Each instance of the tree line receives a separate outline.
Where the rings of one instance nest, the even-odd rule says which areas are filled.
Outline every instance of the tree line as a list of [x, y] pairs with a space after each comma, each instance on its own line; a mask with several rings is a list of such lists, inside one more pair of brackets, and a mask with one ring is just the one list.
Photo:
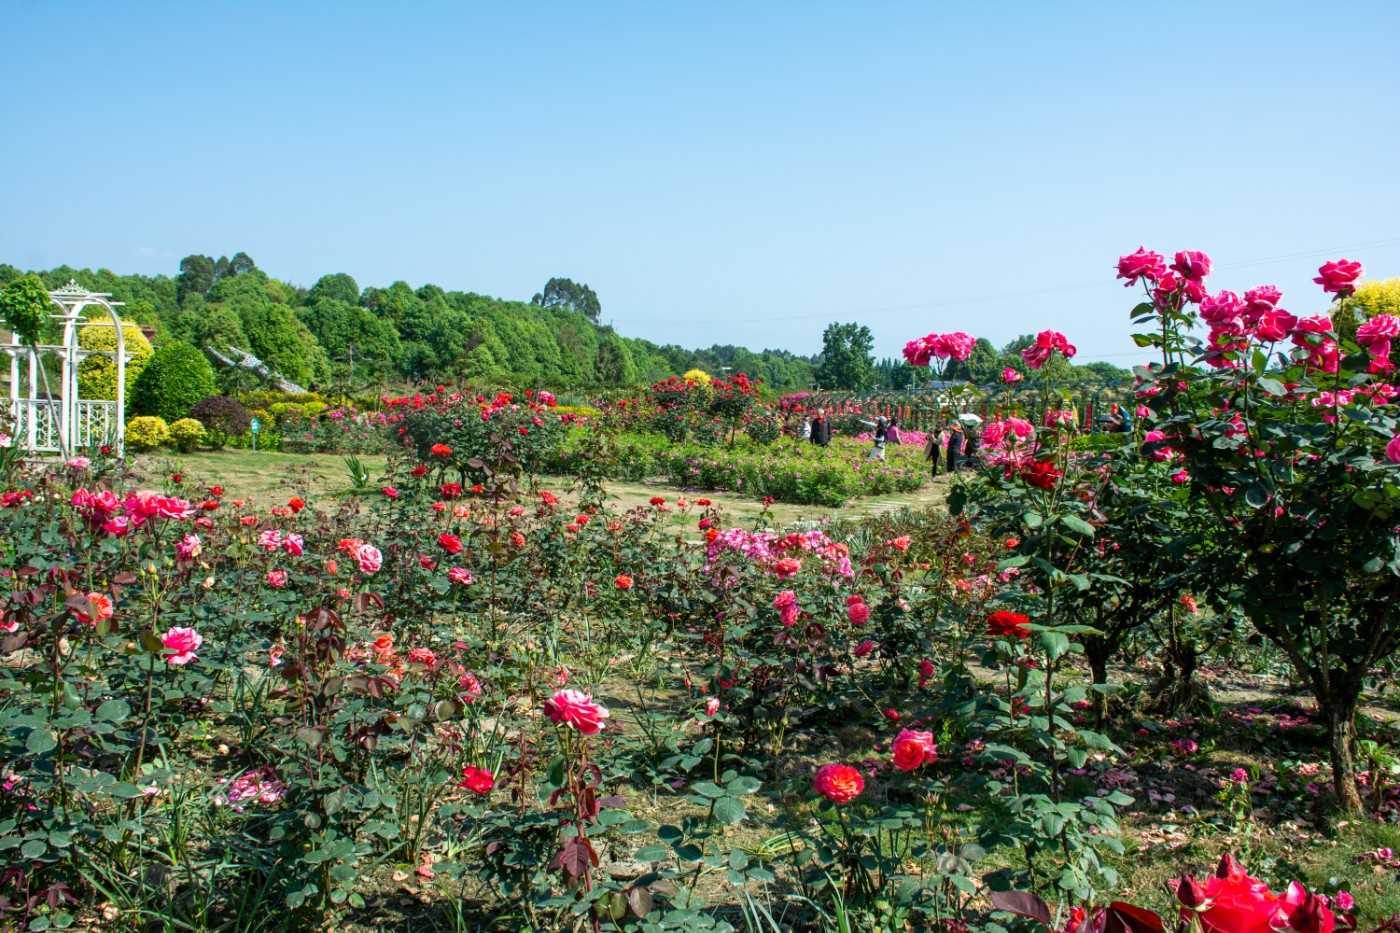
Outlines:
[[[455, 381], [522, 387], [624, 386], [659, 380], [697, 368], [716, 374], [741, 371], [779, 390], [808, 387], [816, 360], [781, 350], [752, 351], [729, 344], [696, 351], [622, 336], [600, 322], [601, 303], [591, 287], [555, 277], [528, 303], [425, 285], [415, 288], [402, 281], [362, 288], [348, 273], [333, 273], [304, 288], [267, 275], [244, 251], [231, 257], [186, 256], [176, 276], [119, 275], [108, 270], [75, 269], [66, 265], [37, 273], [51, 290], [72, 280], [124, 302], [123, 317], [156, 330], [156, 342], [178, 339], [223, 353], [229, 347], [250, 351], [294, 383], [355, 393], [381, 384]], [[13, 266], [0, 264], [0, 288], [24, 274]]]

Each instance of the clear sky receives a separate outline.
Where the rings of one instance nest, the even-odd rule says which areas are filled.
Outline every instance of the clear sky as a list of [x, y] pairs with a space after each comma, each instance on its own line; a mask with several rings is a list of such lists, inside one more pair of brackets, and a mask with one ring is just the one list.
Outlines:
[[591, 284], [620, 333], [693, 347], [723, 342], [817, 353], [826, 323], [856, 319], [872, 327], [881, 356], [932, 330], [962, 329], [998, 343], [1047, 326], [1067, 332], [1087, 359], [1133, 362], [1126, 313], [1136, 299], [1111, 283], [1116, 256], [1137, 247], [1206, 249], [1220, 266], [1213, 287], [1279, 284], [1289, 311], [1312, 314], [1326, 304], [1310, 278], [1324, 258], [1359, 258], [1373, 278], [1400, 274], [1400, 3], [847, 2], [457, 3], [93, 3], [0, 1], [0, 89], [10, 105], [0, 152], [0, 260], [29, 269], [66, 264], [173, 275], [182, 255], [248, 253], [271, 275], [308, 286], [326, 272], [350, 272], [362, 286], [406, 280], [526, 300], [555, 274]]

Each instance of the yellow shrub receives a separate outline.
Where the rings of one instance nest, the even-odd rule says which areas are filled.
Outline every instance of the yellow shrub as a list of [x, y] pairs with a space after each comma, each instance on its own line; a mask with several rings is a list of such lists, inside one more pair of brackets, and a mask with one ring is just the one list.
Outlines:
[[[112, 400], [116, 398], [116, 363], [106, 356], [91, 356], [80, 362], [78, 372], [79, 391], [82, 398]], [[125, 364], [126, 398], [129, 404], [135, 381], [154, 353], [153, 348], [138, 326], [130, 322], [123, 322], [122, 330], [126, 351], [132, 358]], [[116, 328], [108, 321], [104, 327], [101, 323], [79, 328], [78, 341], [80, 347], [88, 350], [113, 352], [117, 349]]]
[[200, 422], [192, 418], [183, 418], [170, 425], [169, 436], [178, 449], [183, 452], [191, 452], [207, 441], [207, 431]]
[[682, 377], [685, 381], [705, 385], [710, 384], [712, 377], [704, 371], [699, 369], [692, 369], [684, 374]]
[[323, 402], [314, 399], [306, 402], [280, 402], [270, 405], [268, 410], [278, 425], [313, 420], [329, 407]]
[[126, 424], [125, 440], [127, 445], [139, 451], [153, 450], [170, 441], [171, 434], [166, 422], [158, 416], [142, 416], [133, 419]]
[[562, 415], [571, 413], [581, 418], [588, 418], [596, 416], [600, 414], [599, 410], [590, 406], [581, 406], [562, 405], [554, 407], [553, 411], [558, 414]]

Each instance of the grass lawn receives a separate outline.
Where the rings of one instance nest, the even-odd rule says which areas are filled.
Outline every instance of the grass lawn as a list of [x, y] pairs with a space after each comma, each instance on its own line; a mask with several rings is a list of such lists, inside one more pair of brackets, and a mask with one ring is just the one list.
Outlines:
[[[167, 470], [178, 469], [187, 476], [206, 483], [222, 485], [230, 498], [288, 498], [293, 495], [321, 498], [348, 494], [352, 488], [349, 471], [340, 455], [330, 454], [309, 455], [225, 449], [184, 454], [171, 453], [139, 456], [133, 459], [133, 466], [152, 487], [158, 483], [158, 477]], [[372, 481], [378, 480], [388, 460], [386, 456], [363, 456], [359, 459], [370, 472]]]
[[[201, 482], [223, 485], [228, 497], [278, 500], [297, 495], [307, 499], [332, 497], [350, 494], [353, 485], [343, 457], [335, 454], [289, 454], [227, 449], [186, 454], [160, 454], [135, 457], [132, 465], [150, 486], [156, 486], [161, 473], [176, 468]], [[921, 508], [945, 500], [947, 479], [913, 493], [853, 499], [841, 508], [777, 503], [770, 508], [770, 524], [781, 528], [799, 522], [816, 522], [825, 519], [863, 517], [905, 507]], [[619, 509], [647, 505], [652, 497], [661, 496], [673, 502], [683, 491], [660, 480], [641, 482], [615, 482], [608, 485]], [[733, 521], [747, 525], [764, 510], [760, 501], [740, 494], [698, 491], [684, 492], [691, 499], [703, 497], [721, 504]], [[537, 479], [539, 487], [568, 497], [572, 484], [568, 477], [544, 476]], [[387, 465], [387, 456], [360, 456], [376, 489]]]

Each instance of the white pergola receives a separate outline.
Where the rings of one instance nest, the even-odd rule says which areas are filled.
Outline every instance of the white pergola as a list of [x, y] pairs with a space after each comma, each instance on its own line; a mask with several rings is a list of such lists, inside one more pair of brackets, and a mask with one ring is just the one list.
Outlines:
[[[55, 309], [49, 317], [62, 325], [62, 344], [23, 347], [12, 333], [10, 345], [0, 347], [10, 357], [9, 406], [15, 427], [14, 443], [34, 453], [70, 452], [107, 445], [120, 456], [124, 449], [126, 365], [130, 358], [126, 353], [122, 322], [115, 309], [125, 303], [110, 301], [110, 293], [93, 293], [71, 280], [66, 286], [48, 293]], [[85, 400], [80, 397], [78, 375], [80, 361], [94, 355], [107, 357], [116, 364], [116, 400]], [[79, 346], [78, 328], [90, 326], [115, 327], [116, 351], [85, 350]], [[38, 397], [45, 378], [40, 357], [47, 352], [57, 356], [62, 368], [56, 398]], [[86, 321], [83, 311], [92, 305], [104, 308], [111, 321]], [[21, 358], [27, 358], [27, 379], [21, 379]]]

